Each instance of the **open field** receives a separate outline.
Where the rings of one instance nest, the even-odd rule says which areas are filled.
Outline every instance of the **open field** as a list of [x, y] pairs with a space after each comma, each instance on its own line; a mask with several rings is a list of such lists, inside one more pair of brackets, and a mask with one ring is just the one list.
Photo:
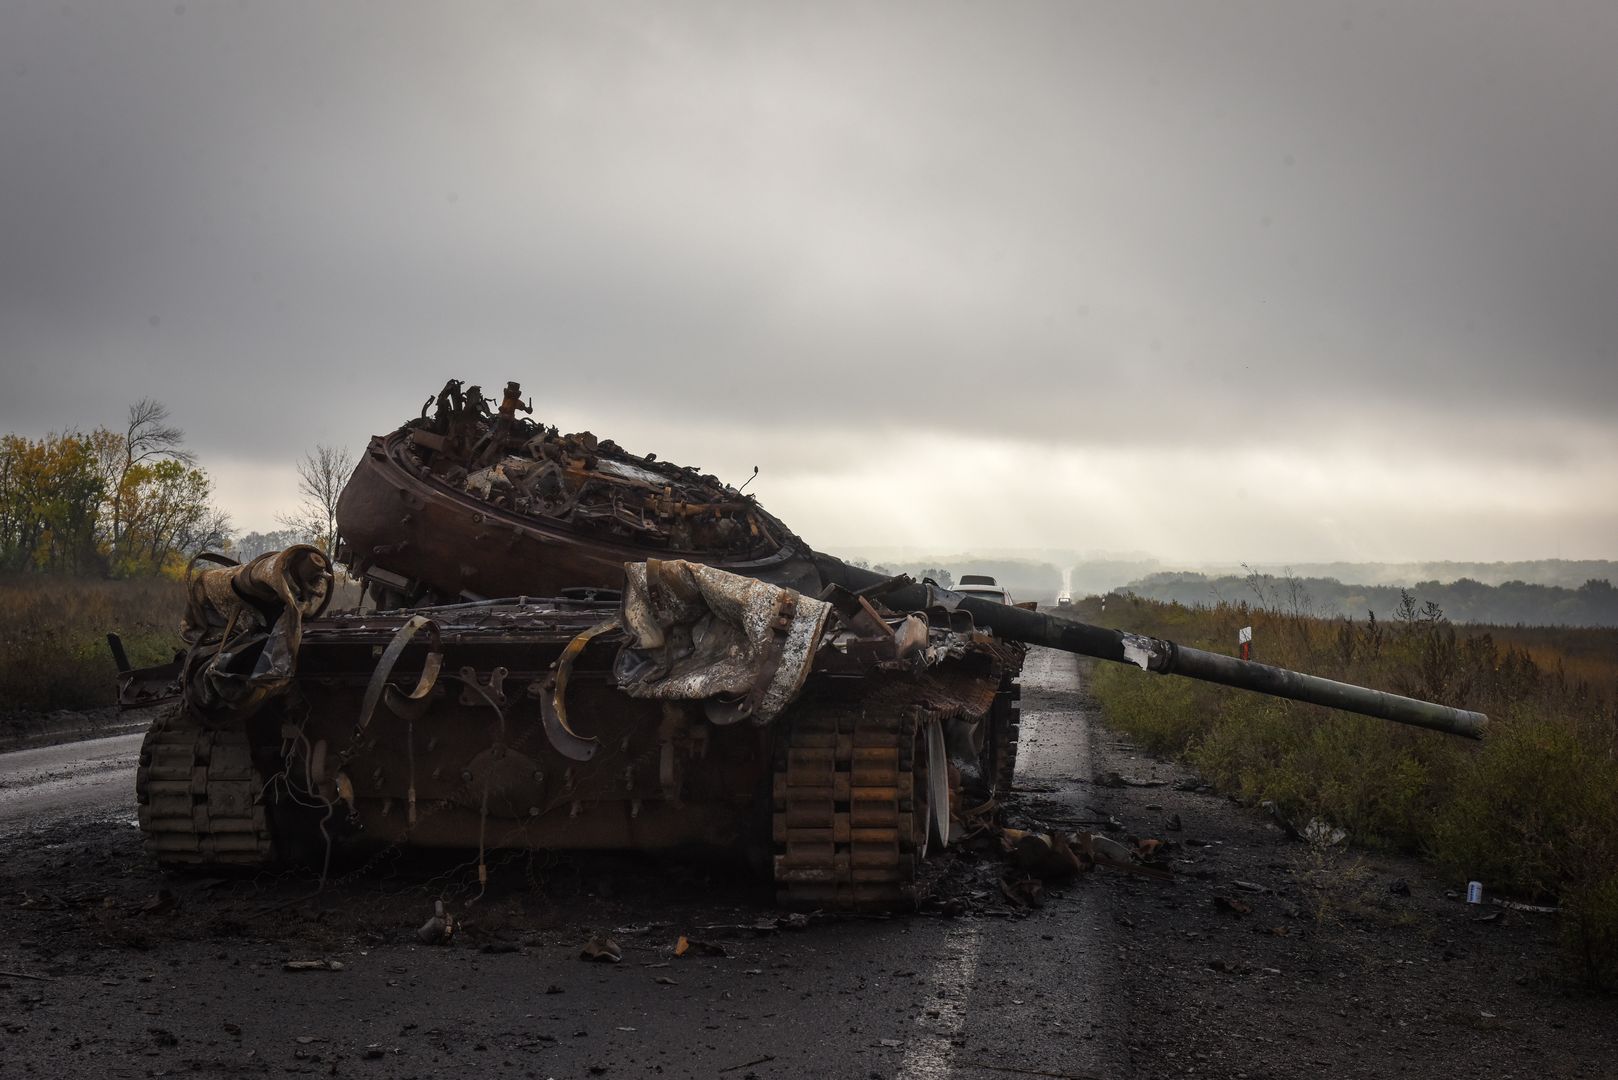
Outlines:
[[25, 576], [0, 581], [0, 689], [0, 713], [90, 709], [112, 705], [116, 692], [116, 668], [105, 639], [108, 632], [119, 633], [132, 664], [138, 667], [168, 661], [179, 644], [178, 629], [184, 606], [183, 583], [163, 576], [125, 580], [94, 580], [61, 576]]
[[[139, 667], [167, 662], [182, 645], [179, 634], [185, 599], [184, 582], [168, 577], [103, 580], [53, 575], [26, 575], [0, 579], [0, 720], [11, 726], [62, 710], [92, 714], [109, 709], [116, 700], [116, 668], [105, 639], [109, 631], [119, 633], [132, 666]], [[331, 608], [358, 605], [359, 586], [346, 578], [339, 582]]]

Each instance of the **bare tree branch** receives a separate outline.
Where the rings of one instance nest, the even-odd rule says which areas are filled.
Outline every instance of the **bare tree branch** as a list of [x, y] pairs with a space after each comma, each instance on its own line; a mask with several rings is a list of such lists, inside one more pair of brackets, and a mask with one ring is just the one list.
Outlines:
[[142, 399], [129, 407], [125, 437], [126, 467], [153, 457], [168, 457], [188, 465], [195, 465], [196, 457], [194, 453], [183, 448], [184, 434], [183, 430], [168, 423], [169, 413], [165, 404], [151, 399]]
[[345, 448], [319, 444], [297, 463], [300, 493], [304, 499], [295, 513], [280, 518], [282, 524], [303, 534], [324, 550], [329, 558], [335, 559], [337, 502], [354, 466], [353, 455]]

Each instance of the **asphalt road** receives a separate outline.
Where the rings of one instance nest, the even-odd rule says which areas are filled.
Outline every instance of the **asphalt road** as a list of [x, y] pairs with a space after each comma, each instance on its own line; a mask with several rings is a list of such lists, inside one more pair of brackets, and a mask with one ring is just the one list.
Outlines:
[[[528, 1077], [641, 1076], [756, 1078], [1110, 1077], [1124, 1075], [1122, 1037], [1114, 1022], [1118, 935], [1101, 893], [1080, 885], [1023, 918], [931, 915], [817, 922], [802, 931], [728, 935], [725, 956], [672, 955], [679, 933], [698, 934], [701, 919], [757, 919], [768, 911], [737, 909], [734, 896], [714, 900], [729, 911], [684, 908], [671, 918], [653, 874], [607, 901], [588, 890], [521, 936], [521, 950], [491, 955], [467, 941], [447, 948], [416, 945], [410, 924], [369, 932], [267, 929], [217, 917], [226, 893], [248, 885], [174, 882], [177, 906], [137, 917], [142, 925], [184, 921], [187, 933], [152, 939], [110, 927], [83, 956], [39, 942], [33, 955], [0, 948], [0, 960], [56, 972], [53, 982], [11, 984], [30, 1011], [0, 1051], [0, 1057], [35, 1076], [315, 1072], [382, 1077], [474, 1075]], [[83, 875], [146, 873], [127, 838], [121, 848], [75, 847], [92, 832], [61, 828], [63, 820], [100, 821], [104, 831], [131, 811], [135, 739], [128, 737], [0, 756], [0, 860], [56, 823], [50, 865], [80, 888], [62, 901], [59, 940], [68, 944], [101, 902]], [[1017, 781], [1047, 799], [1082, 808], [1081, 781], [1090, 778], [1088, 719], [1079, 705], [1075, 657], [1036, 649], [1025, 668], [1023, 738]], [[585, 933], [606, 931], [624, 947], [620, 965], [582, 962], [577, 954]], [[289, 974], [283, 963], [312, 953], [340, 960], [343, 970]], [[366, 900], [326, 896], [335, 920]], [[414, 919], [418, 897], [404, 891]]]
[[108, 815], [121, 812], [134, 817], [134, 776], [142, 735], [137, 733], [0, 754], [0, 836], [27, 829], [34, 824], [47, 824], [64, 815]]

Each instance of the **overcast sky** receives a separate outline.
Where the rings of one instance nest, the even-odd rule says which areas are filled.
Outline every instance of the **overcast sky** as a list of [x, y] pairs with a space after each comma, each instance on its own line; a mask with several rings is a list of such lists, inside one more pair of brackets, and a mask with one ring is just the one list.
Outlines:
[[170, 405], [240, 529], [269, 529], [294, 500], [292, 462], [317, 441], [358, 447], [407, 418], [449, 377], [531, 390], [537, 417], [742, 481], [757, 463], [763, 503], [822, 549], [899, 545], [1147, 551], [1171, 560], [1618, 557], [1618, 4], [1488, 3], [617, 4], [5, 2], [0, 22], [0, 429], [29, 433], [117, 424], [128, 402], [149, 394]]

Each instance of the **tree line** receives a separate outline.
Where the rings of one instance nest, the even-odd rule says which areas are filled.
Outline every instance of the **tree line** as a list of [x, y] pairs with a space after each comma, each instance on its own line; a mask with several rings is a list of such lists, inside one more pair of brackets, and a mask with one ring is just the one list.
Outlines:
[[203, 547], [224, 545], [229, 535], [229, 519], [211, 503], [211, 481], [184, 444], [184, 432], [170, 423], [166, 406], [145, 398], [130, 407], [122, 430], [99, 427], [88, 433], [66, 432], [35, 440], [14, 434], [0, 435], [0, 568], [6, 571], [132, 576], [163, 572]]
[[162, 403], [146, 398], [130, 406], [121, 429], [98, 427], [88, 433], [69, 431], [32, 439], [12, 433], [0, 435], [0, 574], [37, 573], [108, 577], [132, 577], [179, 573], [197, 552], [214, 549], [244, 559], [299, 543], [315, 543], [331, 555], [335, 544], [335, 506], [353, 461], [347, 451], [320, 445], [298, 464], [301, 504], [294, 513], [280, 517], [282, 529], [233, 538], [229, 517], [212, 502], [212, 482]]

